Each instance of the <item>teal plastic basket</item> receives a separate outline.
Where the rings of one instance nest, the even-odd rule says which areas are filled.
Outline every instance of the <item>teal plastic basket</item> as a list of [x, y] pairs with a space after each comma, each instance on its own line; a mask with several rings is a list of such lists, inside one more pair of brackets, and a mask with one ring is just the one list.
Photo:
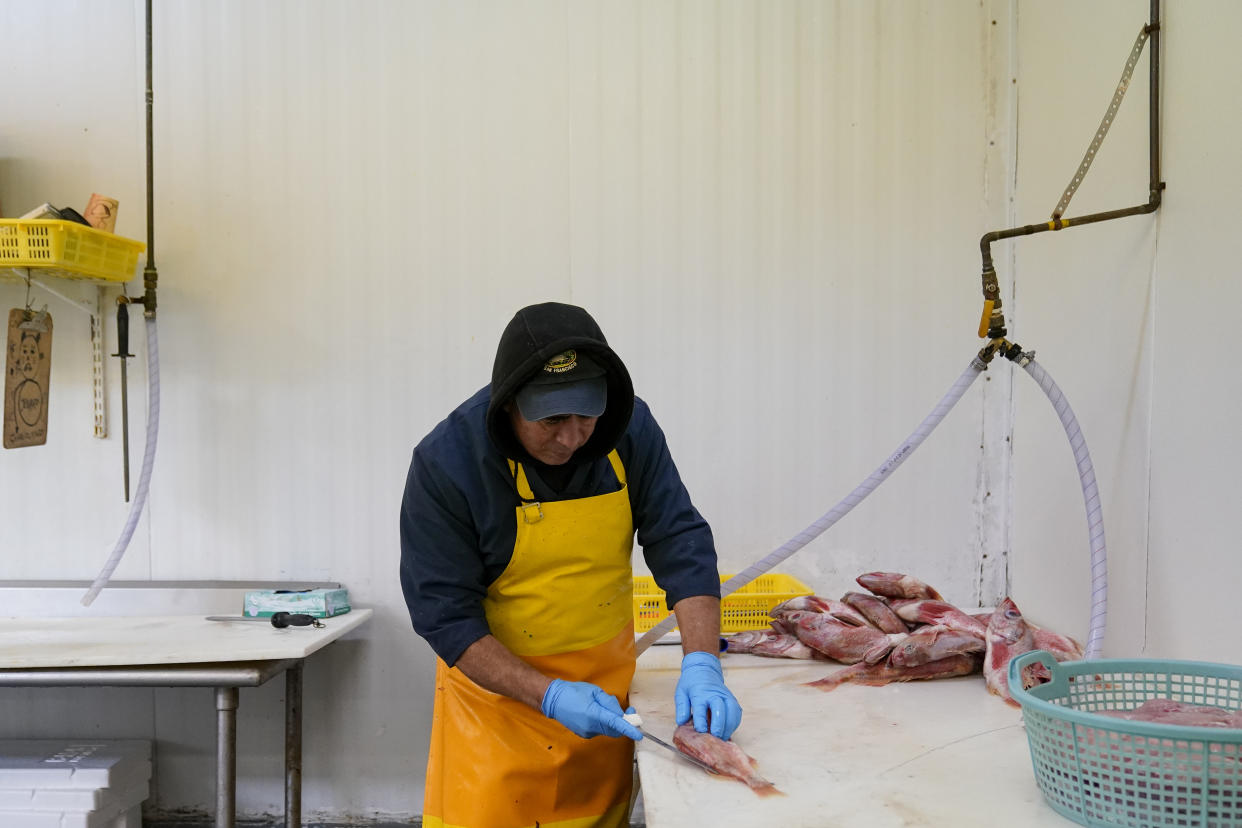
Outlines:
[[[1117, 719], [1092, 712], [1109, 709], [1133, 710], [1152, 697], [1235, 710], [1242, 708], [1242, 667], [1204, 662], [1139, 659], [1114, 659], [1058, 663], [1047, 651], [1032, 651], [1010, 661], [1009, 684], [1013, 698], [1021, 705], [1036, 781], [1049, 805], [1067, 818], [1086, 826], [1242, 828], [1242, 729], [1180, 726]], [[1024, 668], [1040, 662], [1052, 675], [1051, 681], [1023, 690], [1020, 675]]]

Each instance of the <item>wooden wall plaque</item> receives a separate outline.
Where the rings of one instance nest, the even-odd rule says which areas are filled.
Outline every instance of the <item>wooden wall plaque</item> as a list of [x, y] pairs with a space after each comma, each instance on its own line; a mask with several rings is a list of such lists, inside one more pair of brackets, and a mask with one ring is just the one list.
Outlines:
[[7, 449], [46, 444], [47, 435], [48, 397], [50, 385], [51, 349], [53, 328], [51, 315], [45, 312], [37, 314], [20, 308], [10, 310], [5, 360], [3, 447]]

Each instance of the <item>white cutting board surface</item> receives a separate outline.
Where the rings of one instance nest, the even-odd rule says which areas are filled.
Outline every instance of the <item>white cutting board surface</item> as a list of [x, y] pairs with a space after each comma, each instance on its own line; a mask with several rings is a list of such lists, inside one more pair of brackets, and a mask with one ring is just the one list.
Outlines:
[[372, 616], [372, 609], [357, 608], [343, 615], [322, 619], [323, 628], [297, 627], [277, 629], [262, 621], [232, 622], [207, 621], [203, 615], [129, 616], [119, 617], [0, 617], [0, 669], [51, 667], [75, 667], [247, 661], [305, 657], [366, 622]]
[[[780, 826], [784, 828], [896, 828], [900, 826], [1043, 828], [1065, 828], [1074, 824], [1048, 807], [1035, 782], [1020, 711], [987, 692], [982, 675], [872, 687], [846, 685], [827, 693], [801, 685], [842, 668], [834, 662], [806, 662], [727, 653], [723, 658], [727, 684], [743, 706], [744, 719], [733, 740], [758, 762], [758, 770], [786, 796], [760, 798], [742, 783], [710, 775], [653, 744], [639, 744], [638, 759], [647, 828]], [[681, 646], [657, 645], [640, 656], [630, 699], [651, 732], [671, 742], [674, 727], [673, 694], [679, 672]]]

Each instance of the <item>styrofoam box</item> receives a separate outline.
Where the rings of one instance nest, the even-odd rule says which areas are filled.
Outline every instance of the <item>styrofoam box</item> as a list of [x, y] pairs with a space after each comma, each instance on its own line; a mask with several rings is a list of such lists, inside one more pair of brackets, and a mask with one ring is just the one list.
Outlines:
[[106, 787], [90, 788], [40, 787], [0, 789], [0, 814], [9, 811], [88, 811], [101, 809], [119, 791], [125, 791], [148, 783], [150, 776], [149, 771], [133, 774], [118, 778]]
[[150, 742], [145, 740], [89, 740], [0, 740], [0, 825], [15, 828], [140, 828], [141, 804], [149, 796], [150, 762]]
[[38, 740], [14, 740], [0, 740], [0, 791], [19, 789], [90, 789], [107, 788], [136, 778], [149, 779], [151, 746], [149, 740], [56, 739]]
[[141, 828], [141, 806], [149, 794], [148, 783], [143, 782], [138, 785], [111, 797], [98, 809], [87, 811], [0, 811], [0, 824], [8, 828]]

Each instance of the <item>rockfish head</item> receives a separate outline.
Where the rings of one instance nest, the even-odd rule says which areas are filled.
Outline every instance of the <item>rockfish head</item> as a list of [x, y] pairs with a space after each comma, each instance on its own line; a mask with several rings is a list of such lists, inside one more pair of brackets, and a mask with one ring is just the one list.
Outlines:
[[797, 611], [820, 612], [828, 612], [830, 606], [827, 600], [815, 595], [797, 596], [777, 605], [768, 612], [771, 617], [778, 617], [785, 613]]
[[1000, 696], [1012, 705], [1016, 705], [1009, 691], [1007, 677], [1008, 664], [1013, 657], [1034, 649], [1034, 633], [1012, 600], [1007, 597], [996, 608], [988, 622], [984, 670], [985, 678], [989, 691]]
[[748, 653], [753, 651], [754, 647], [764, 640], [768, 631], [762, 630], [749, 630], [736, 633], [726, 637], [726, 651], [733, 653]]
[[1028, 645], [1026, 649], [1033, 649], [1033, 631], [1026, 622], [1017, 606], [1010, 598], [1006, 597], [995, 609], [988, 623], [988, 633], [989, 643], [1002, 644], [1011, 647], [1024, 643]]

